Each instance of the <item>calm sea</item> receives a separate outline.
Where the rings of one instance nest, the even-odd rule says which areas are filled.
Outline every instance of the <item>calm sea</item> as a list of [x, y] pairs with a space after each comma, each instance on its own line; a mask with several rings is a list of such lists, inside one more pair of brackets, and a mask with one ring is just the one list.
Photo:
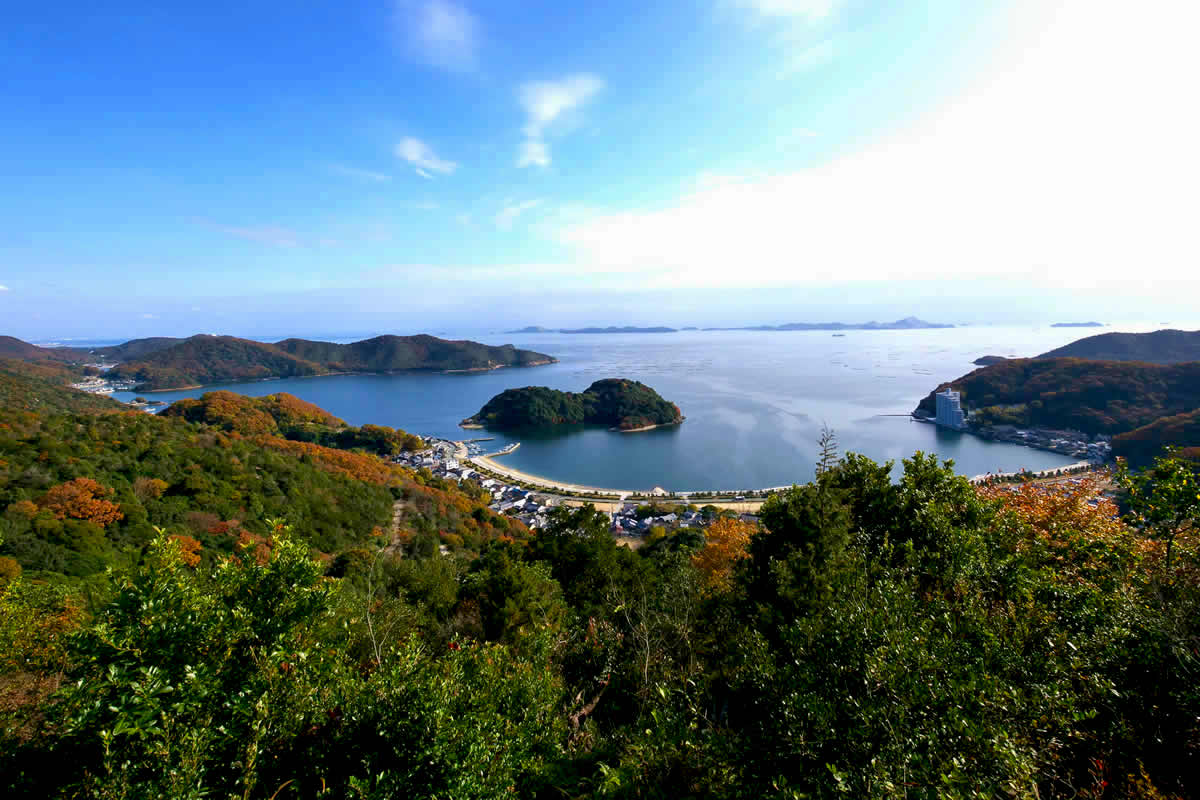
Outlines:
[[[503, 334], [475, 337], [492, 344], [511, 343], [558, 357], [557, 365], [465, 375], [413, 374], [382, 376], [341, 376], [235, 384], [219, 387], [254, 396], [287, 391], [326, 409], [353, 424], [376, 423], [453, 440], [493, 434], [492, 450], [518, 440], [522, 447], [503, 459], [516, 469], [571, 482], [623, 489], [666, 488], [670, 490], [736, 489], [784, 485], [812, 478], [817, 438], [824, 423], [834, 430], [842, 450], [861, 453], [880, 461], [900, 460], [919, 450], [952, 460], [961, 475], [1062, 466], [1074, 459], [1009, 444], [988, 442], [895, 415], [907, 415], [930, 390], [975, 368], [970, 362], [981, 355], [1031, 356], [1105, 329], [1059, 329], [1044, 327], [978, 327], [909, 331], [849, 331], [837, 338], [829, 332], [693, 332], [615, 335]], [[538, 437], [464, 431], [456, 425], [503, 389], [537, 384], [575, 392], [606, 376], [638, 379], [681, 407], [688, 420], [681, 426], [634, 434], [620, 434], [601, 429], [579, 429]], [[167, 401], [202, 393], [195, 390], [153, 395]], [[1148, 330], [1158, 326], [1121, 326], [1120, 330]]]

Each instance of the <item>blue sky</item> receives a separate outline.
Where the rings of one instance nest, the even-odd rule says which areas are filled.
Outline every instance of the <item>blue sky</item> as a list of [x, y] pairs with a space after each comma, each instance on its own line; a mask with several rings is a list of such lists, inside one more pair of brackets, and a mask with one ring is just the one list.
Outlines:
[[4, 332], [34, 338], [218, 331], [244, 334], [485, 329], [490, 326], [661, 322], [697, 324], [920, 315], [1000, 321], [1094, 311], [1135, 317], [1194, 296], [1196, 155], [1195, 58], [1185, 36], [1198, 13], [1154, 0], [1130, 13], [1081, 0], [719, 0], [584, 3], [352, 0], [340, 3], [72, 3], [9, 9], [0, 66], [7, 88], [0, 109], [0, 309]]

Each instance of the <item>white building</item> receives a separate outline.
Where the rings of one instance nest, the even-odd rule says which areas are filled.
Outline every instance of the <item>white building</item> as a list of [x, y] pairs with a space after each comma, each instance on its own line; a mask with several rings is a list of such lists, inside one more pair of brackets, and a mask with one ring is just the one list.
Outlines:
[[961, 430], [965, 425], [965, 416], [962, 409], [960, 393], [948, 387], [944, 392], [935, 394], [936, 413], [935, 422], [939, 425]]

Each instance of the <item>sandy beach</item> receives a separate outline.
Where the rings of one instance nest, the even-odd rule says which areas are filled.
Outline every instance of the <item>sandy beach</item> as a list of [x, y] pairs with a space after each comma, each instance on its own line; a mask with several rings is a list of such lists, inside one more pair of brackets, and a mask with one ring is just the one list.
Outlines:
[[[492, 473], [520, 482], [534, 485], [541, 490], [566, 496], [575, 495], [615, 495], [612, 501], [599, 501], [583, 498], [567, 501], [567, 505], [580, 505], [591, 502], [600, 511], [614, 511], [620, 506], [622, 497], [635, 493], [635, 490], [606, 488], [567, 483], [523, 472], [503, 465], [486, 455], [461, 459]], [[740, 501], [705, 498], [690, 499], [680, 496], [674, 498], [664, 497], [659, 499], [669, 502], [684, 503], [694, 503], [701, 506], [710, 504], [720, 508], [725, 508], [744, 513], [756, 513], [764, 501], [760, 499], [749, 499]], [[638, 502], [645, 502], [647, 498], [639, 498]]]

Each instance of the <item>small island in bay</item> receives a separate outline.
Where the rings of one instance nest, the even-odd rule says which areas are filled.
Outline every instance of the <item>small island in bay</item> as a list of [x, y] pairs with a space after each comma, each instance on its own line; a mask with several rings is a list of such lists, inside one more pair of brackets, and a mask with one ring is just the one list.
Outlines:
[[1061, 322], [1052, 324], [1050, 327], [1055, 328], [1081, 328], [1104, 327], [1103, 323], [1092, 321], [1087, 322]]
[[978, 366], [989, 366], [1007, 360], [1007, 357], [995, 355], [986, 355], [975, 359], [972, 363]]
[[465, 427], [484, 427], [498, 429], [532, 429], [577, 424], [607, 425], [614, 431], [633, 432], [682, 423], [684, 418], [678, 406], [664, 399], [648, 386], [629, 379], [611, 378], [596, 381], [582, 393], [566, 392], [537, 386], [509, 389], [492, 398], [479, 412], [461, 423]]

